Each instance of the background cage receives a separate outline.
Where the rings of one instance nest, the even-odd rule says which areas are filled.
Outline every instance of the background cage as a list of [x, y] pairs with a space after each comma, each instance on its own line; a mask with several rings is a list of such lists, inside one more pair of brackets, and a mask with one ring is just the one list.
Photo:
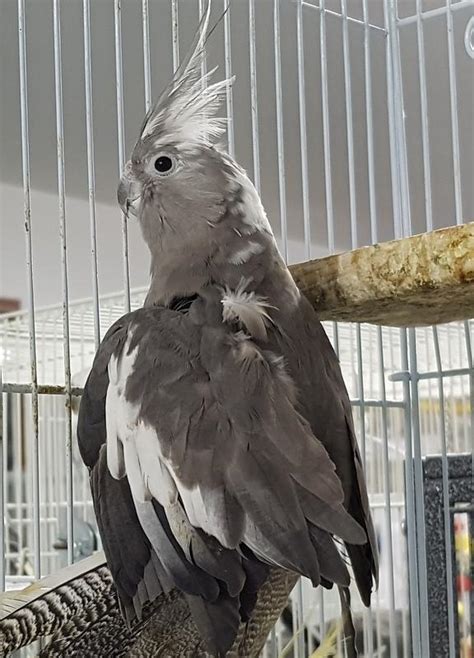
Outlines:
[[[3, 510], [1, 580], [8, 588], [50, 572], [98, 547], [86, 475], [74, 445], [77, 398], [100, 337], [118, 316], [142, 303], [145, 289], [144, 247], [115, 207], [116, 181], [145, 109], [166, 81], [189, 42], [205, 3], [197, 0], [144, 0], [140, 2], [85, 0], [5, 0], [0, 7], [2, 86], [2, 156], [1, 290], [24, 298], [28, 310], [0, 317], [0, 355], [3, 371], [1, 505]], [[472, 121], [473, 117], [474, 1], [309, 0], [214, 0], [213, 17], [230, 8], [209, 45], [208, 63], [218, 62], [223, 73], [236, 73], [238, 83], [227, 93], [227, 148], [246, 166], [261, 193], [283, 254], [291, 262], [465, 221], [474, 218]], [[410, 330], [406, 329], [327, 323], [327, 329], [340, 358], [352, 402], [381, 549], [381, 585], [370, 613], [355, 600], [366, 656], [463, 656], [472, 630], [473, 598], [463, 576], [471, 576], [472, 497], [456, 502], [453, 519], [449, 454], [472, 460], [474, 424], [473, 322]], [[292, 594], [292, 604], [267, 641], [266, 656], [281, 655], [288, 640], [294, 656], [309, 656], [340, 609], [331, 592], [313, 591], [301, 582]], [[423, 459], [429, 454], [440, 457], [441, 508], [437, 527], [442, 527], [446, 632], [434, 640], [431, 636], [430, 530], [427, 526]], [[26, 257], [17, 251], [24, 230]], [[458, 574], [459, 587], [452, 589], [453, 574]], [[25, 261], [28, 286], [22, 284]]]

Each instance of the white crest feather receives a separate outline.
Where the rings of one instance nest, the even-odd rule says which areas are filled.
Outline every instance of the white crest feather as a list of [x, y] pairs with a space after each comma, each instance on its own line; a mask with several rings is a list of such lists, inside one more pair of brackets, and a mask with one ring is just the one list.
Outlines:
[[223, 321], [226, 322], [238, 321], [243, 325], [253, 338], [265, 340], [267, 336], [266, 325], [272, 321], [267, 309], [276, 308], [267, 303], [266, 299], [256, 294], [255, 292], [245, 290], [250, 283], [248, 279], [242, 279], [238, 286], [233, 290], [226, 288], [221, 302], [223, 307]]
[[150, 111], [145, 119], [141, 134], [141, 140], [155, 137], [159, 143], [162, 137], [184, 143], [195, 143], [209, 147], [226, 130], [226, 119], [215, 116], [225, 97], [233, 78], [211, 83], [211, 79], [217, 68], [217, 66], [204, 74], [202, 65], [205, 54], [205, 44], [209, 36], [208, 31], [211, 4], [209, 0], [206, 10], [201, 20], [190, 51], [156, 104]]

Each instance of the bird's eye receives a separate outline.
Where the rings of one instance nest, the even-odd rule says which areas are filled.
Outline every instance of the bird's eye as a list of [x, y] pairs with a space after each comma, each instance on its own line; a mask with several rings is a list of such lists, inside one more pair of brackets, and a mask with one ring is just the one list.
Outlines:
[[154, 162], [154, 166], [156, 171], [161, 174], [170, 174], [174, 167], [174, 163], [172, 158], [166, 155], [160, 155]]

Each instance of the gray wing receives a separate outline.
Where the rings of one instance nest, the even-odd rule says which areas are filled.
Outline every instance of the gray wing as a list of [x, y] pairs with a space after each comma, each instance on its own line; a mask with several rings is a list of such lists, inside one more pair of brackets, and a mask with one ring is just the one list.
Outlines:
[[300, 392], [298, 404], [302, 414], [308, 419], [315, 434], [321, 441], [334, 464], [344, 492], [344, 505], [350, 514], [365, 530], [368, 540], [365, 544], [354, 544], [346, 540], [346, 546], [361, 597], [365, 604], [370, 605], [371, 591], [378, 578], [378, 553], [375, 532], [370, 512], [362, 461], [356, 439], [350, 402], [337, 357], [324, 330], [313, 309], [305, 298], [301, 296], [299, 312], [286, 317], [284, 313], [277, 318], [283, 330], [269, 335], [270, 345], [284, 354], [291, 374]]
[[[126, 481], [118, 481], [112, 478], [107, 468], [105, 451], [106, 441], [106, 429], [105, 406], [108, 383], [107, 367], [114, 350], [120, 350], [124, 345], [126, 332], [131, 316], [125, 316], [112, 326], [106, 335], [95, 358], [93, 367], [85, 385], [80, 405], [77, 431], [79, 447], [83, 461], [89, 469], [92, 495], [96, 516], [108, 564], [118, 591], [120, 601], [129, 620], [136, 614], [141, 618], [141, 612], [144, 586], [151, 601], [163, 591], [167, 591], [169, 583], [161, 580], [157, 576], [151, 546], [139, 523]], [[123, 568], [123, 563], [127, 563], [127, 569]]]
[[322, 354], [325, 362], [325, 370], [328, 386], [342, 406], [343, 411], [338, 424], [338, 431], [333, 434], [333, 441], [325, 445], [336, 466], [344, 491], [344, 504], [349, 513], [365, 529], [368, 539], [368, 543], [355, 545], [346, 540], [346, 546], [360, 595], [365, 605], [369, 607], [373, 587], [378, 581], [378, 552], [376, 536], [370, 509], [362, 461], [355, 433], [351, 406], [337, 357], [321, 325], [318, 331]]
[[[343, 508], [344, 493], [333, 463], [303, 416], [297, 411], [294, 387], [279, 355], [261, 348], [245, 334], [208, 316], [203, 299], [197, 299], [188, 314], [160, 308], [141, 309], [129, 316], [105, 339], [90, 376], [79, 420], [79, 436], [83, 457], [92, 470], [92, 490], [105, 551], [122, 599], [135, 603], [140, 586], [145, 597], [149, 595], [144, 565], [154, 564], [153, 578], [163, 587], [174, 585], [190, 596], [190, 606], [198, 626], [211, 636], [213, 649], [222, 652], [230, 645], [243, 615], [242, 602], [249, 599], [245, 584], [256, 583], [252, 573], [266, 564], [284, 568], [309, 577], [316, 586], [322, 579], [347, 587], [350, 576], [331, 537], [332, 533], [353, 544], [364, 544], [367, 535]], [[91, 401], [99, 399], [102, 444], [91, 451], [98, 422], [92, 422]], [[125, 540], [139, 543], [139, 561], [130, 552]], [[105, 422], [107, 441], [103, 447]]]
[[[234, 639], [240, 620], [235, 598], [221, 591], [219, 583], [231, 579], [236, 572], [240, 576], [242, 568], [240, 555], [233, 555], [233, 564], [229, 564], [229, 552], [221, 551], [220, 562], [216, 565], [215, 556], [211, 553], [206, 555], [209, 562], [208, 569], [213, 575], [197, 566], [196, 561], [200, 556], [198, 550], [202, 547], [197, 536], [193, 543], [197, 557], [188, 560], [175, 538], [161, 506], [153, 500], [153, 520], [151, 537], [159, 547], [158, 551], [153, 547], [139, 519], [127, 478], [118, 480], [112, 477], [107, 465], [106, 440], [106, 405], [109, 386], [108, 366], [113, 353], [120, 354], [124, 347], [131, 320], [140, 321], [140, 312], [125, 316], [112, 326], [102, 342], [85, 386], [80, 406], [78, 422], [78, 438], [81, 455], [90, 472], [91, 491], [104, 550], [117, 591], [123, 614], [129, 623], [143, 617], [143, 608], [162, 593], [167, 594], [173, 586], [185, 593], [189, 607], [195, 610], [195, 621], [211, 652], [220, 655], [222, 647], [227, 648]], [[241, 617], [249, 616], [256, 598], [256, 593], [267, 575], [267, 570], [247, 561], [244, 567], [253, 577], [242, 589]], [[220, 626], [211, 638], [209, 626], [209, 613]]]

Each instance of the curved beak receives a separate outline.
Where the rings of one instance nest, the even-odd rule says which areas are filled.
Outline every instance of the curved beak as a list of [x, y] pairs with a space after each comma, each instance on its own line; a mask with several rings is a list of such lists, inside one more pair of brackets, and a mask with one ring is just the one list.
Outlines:
[[118, 187], [117, 196], [118, 202], [123, 212], [127, 217], [131, 214], [137, 216], [141, 198], [142, 187], [138, 180], [133, 175], [130, 162], [128, 162], [124, 169], [124, 171]]

